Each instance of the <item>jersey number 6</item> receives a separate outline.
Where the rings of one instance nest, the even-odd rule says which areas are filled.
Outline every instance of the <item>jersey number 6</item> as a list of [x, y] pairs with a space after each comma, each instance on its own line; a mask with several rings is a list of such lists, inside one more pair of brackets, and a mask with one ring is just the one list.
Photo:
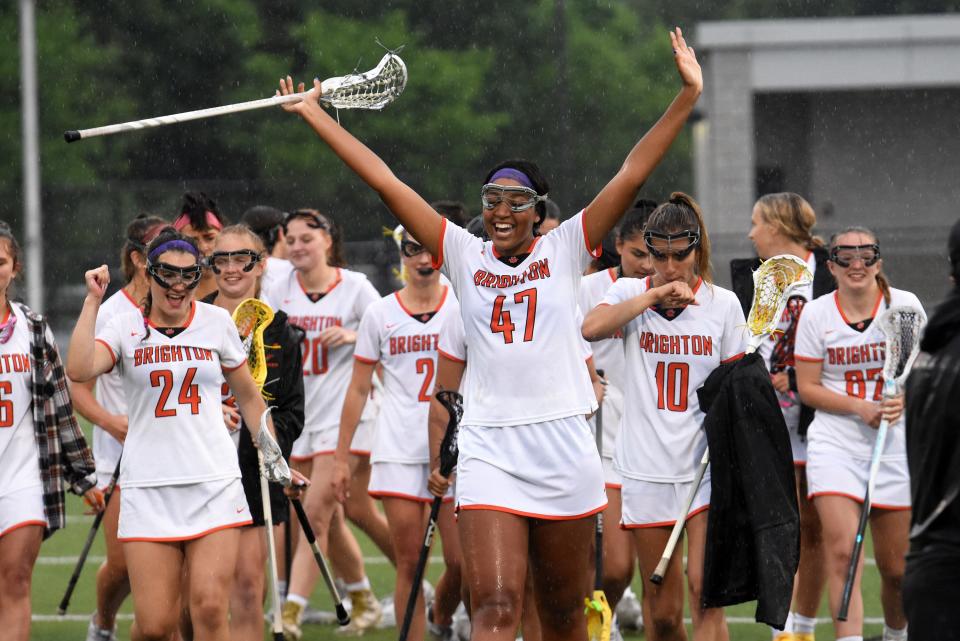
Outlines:
[[[516, 325], [512, 322], [510, 311], [504, 310], [503, 306], [507, 297], [503, 295], [498, 295], [494, 302], [490, 324], [491, 332], [503, 334], [504, 341], [507, 345], [513, 342], [513, 333]], [[514, 293], [513, 300], [515, 304], [520, 305], [526, 300], [527, 307], [526, 312], [526, 320], [523, 337], [524, 342], [532, 341], [534, 332], [537, 302], [537, 292], [536, 287]]]

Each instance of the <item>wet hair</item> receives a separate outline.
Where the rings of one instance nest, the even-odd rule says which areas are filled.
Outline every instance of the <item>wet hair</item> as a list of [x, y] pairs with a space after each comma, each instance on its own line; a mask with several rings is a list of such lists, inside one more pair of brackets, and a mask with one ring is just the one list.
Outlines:
[[136, 267], [131, 257], [134, 252], [141, 253], [146, 261], [146, 246], [163, 228], [168, 226], [169, 222], [159, 217], [145, 214], [140, 214], [127, 225], [125, 240], [121, 250], [121, 267], [126, 283], [130, 283], [136, 276]]
[[241, 222], [260, 237], [267, 251], [272, 252], [278, 240], [278, 232], [284, 221], [285, 213], [274, 207], [258, 205], [247, 209], [241, 217]]
[[[864, 235], [870, 237], [879, 247], [879, 242], [875, 233], [871, 230], [865, 227], [856, 225], [843, 228], [836, 232], [830, 237], [829, 246], [830, 251], [837, 246], [837, 239], [844, 235], [854, 233]], [[885, 302], [888, 306], [891, 301], [891, 293], [889, 281], [881, 268], [879, 268], [875, 278], [878, 286], [883, 296]]]
[[214, 200], [202, 192], [193, 192], [191, 191], [184, 194], [178, 218], [186, 215], [192, 228], [199, 231], [211, 228], [207, 221], [207, 212], [210, 212], [222, 225], [226, 225], [226, 220], [219, 210]]
[[773, 226], [780, 234], [810, 250], [824, 246], [823, 239], [811, 233], [816, 223], [816, 215], [811, 205], [803, 198], [796, 193], [788, 192], [766, 194], [759, 198], [756, 205], [764, 222]]
[[709, 238], [700, 207], [692, 197], [682, 192], [672, 192], [668, 201], [658, 206], [650, 215], [644, 229], [665, 234], [673, 234], [689, 231], [699, 231], [700, 243], [697, 249], [697, 273], [706, 283], [712, 283], [712, 270], [710, 262], [710, 255], [711, 251]]
[[645, 227], [650, 216], [657, 207], [657, 202], [647, 199], [639, 199], [625, 214], [619, 227], [616, 238], [620, 241], [627, 241], [638, 235], [642, 234]]
[[0, 240], [5, 241], [7, 246], [7, 250], [13, 261], [13, 265], [16, 270], [22, 268], [22, 261], [21, 257], [22, 253], [20, 246], [9, 224], [5, 221], [0, 221]]
[[[196, 259], [199, 264], [200, 260], [200, 252], [196, 243], [192, 238], [181, 233], [171, 226], [165, 226], [155, 237], [146, 248], [145, 255], [148, 256], [161, 245], [167, 242], [176, 240], [185, 242], [192, 246], [196, 253], [192, 254]], [[148, 288], [146, 296], [142, 304], [142, 312], [145, 324], [146, 333], [145, 338], [149, 335], [149, 327], [147, 323], [152, 307], [152, 288]], [[169, 251], [184, 253], [191, 253], [181, 249], [172, 247]]]
[[[504, 168], [512, 168], [520, 171], [528, 177], [534, 189], [538, 195], [545, 195], [549, 193], [550, 186], [545, 177], [538, 166], [533, 162], [521, 159], [511, 159], [499, 163], [489, 171], [484, 180], [484, 184], [488, 184], [496, 172]], [[535, 210], [539, 217], [535, 223], [535, 227], [542, 223], [547, 216], [547, 206], [545, 202], [541, 201], [535, 205]]]
[[430, 203], [430, 206], [442, 216], [459, 226], [464, 227], [470, 219], [469, 214], [464, 204], [459, 201], [449, 200], [440, 200]]
[[291, 221], [297, 219], [303, 220], [309, 228], [325, 230], [331, 239], [331, 246], [327, 253], [327, 265], [335, 267], [347, 267], [347, 262], [344, 255], [344, 242], [341, 228], [331, 216], [310, 208], [300, 208], [288, 214], [282, 225], [284, 234], [288, 234], [288, 226]]

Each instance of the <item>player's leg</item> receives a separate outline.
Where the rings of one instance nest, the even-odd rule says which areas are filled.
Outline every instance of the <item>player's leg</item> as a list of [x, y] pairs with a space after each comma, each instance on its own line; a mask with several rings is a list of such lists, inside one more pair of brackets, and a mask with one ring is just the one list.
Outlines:
[[43, 525], [34, 523], [9, 527], [0, 537], [0, 628], [3, 638], [13, 641], [27, 641], [30, 635], [31, 613], [31, 593], [32, 573], [39, 551], [43, 536]]
[[820, 520], [813, 502], [806, 497], [808, 492], [805, 466], [795, 466], [796, 482], [798, 490], [798, 503], [800, 516], [800, 556], [798, 569], [795, 579], [793, 599], [793, 632], [812, 634], [822, 598], [826, 579], [824, 563], [823, 544]]
[[[645, 580], [653, 573], [659, 562], [671, 533], [671, 527], [638, 527], [630, 530], [637, 551], [639, 572], [644, 579], [643, 602], [645, 617], [645, 637], [650, 641], [686, 641], [686, 634], [683, 623], [683, 607], [684, 585], [682, 561], [682, 554], [675, 553], [668, 564], [663, 581], [660, 585], [655, 585]], [[677, 543], [677, 552], [683, 549], [683, 536]]]
[[122, 543], [133, 597], [135, 618], [131, 631], [131, 641], [167, 641], [174, 632], [180, 617], [180, 593], [184, 554], [179, 542], [157, 542], [134, 541]]
[[611, 610], [615, 610], [625, 590], [632, 583], [634, 563], [636, 555], [633, 539], [627, 530], [618, 527], [621, 520], [621, 489], [607, 485], [606, 491], [608, 499], [608, 505], [603, 514], [604, 531], [603, 536], [603, 589]]
[[240, 528], [229, 528], [217, 531], [185, 543], [185, 561], [189, 578], [189, 606], [193, 627], [193, 638], [197, 641], [229, 641], [231, 637], [228, 616], [229, 604], [237, 562], [240, 533]]
[[369, 580], [366, 575], [362, 551], [357, 540], [349, 526], [342, 507], [338, 504], [330, 520], [329, 543], [330, 556], [336, 569], [336, 574], [344, 581], [346, 590], [352, 604], [351, 623], [339, 630], [344, 634], [359, 633], [379, 623], [382, 613], [382, 609], [372, 590]]
[[267, 559], [266, 531], [263, 526], [252, 526], [239, 529], [238, 553], [233, 587], [230, 598], [230, 638], [236, 641], [261, 641], [263, 637], [264, 620], [263, 616], [265, 587], [265, 570]]
[[537, 605], [532, 563], [528, 563], [527, 575], [524, 587], [524, 593], [521, 617], [521, 636], [524, 641], [542, 641], [543, 637], [543, 632]]
[[[401, 625], [406, 612], [413, 579], [423, 543], [424, 530], [428, 514], [424, 503], [403, 498], [383, 497], [383, 501], [396, 563], [396, 573], [394, 597], [394, 604], [398, 627]], [[413, 612], [408, 639], [423, 639], [426, 625], [422, 590], [418, 586], [417, 604]]]
[[470, 641], [514, 641], [520, 621], [524, 584], [527, 574], [529, 539], [528, 519], [500, 511], [476, 509], [461, 511], [458, 522], [463, 560], [463, 573], [470, 594], [472, 632]]
[[700, 607], [702, 600], [703, 572], [708, 512], [700, 511], [689, 518], [685, 527], [688, 539], [688, 554], [687, 573], [690, 599], [689, 603], [693, 624], [695, 641], [727, 641], [729, 636], [723, 608], [714, 608], [704, 609]]
[[902, 589], [907, 553], [909, 546], [909, 530], [911, 513], [909, 509], [897, 510], [874, 508], [870, 515], [870, 526], [877, 568], [881, 577], [881, 602], [883, 607], [885, 627], [894, 632], [904, 631], [903, 638], [906, 638], [905, 631], [907, 620], [904, 612]]
[[584, 599], [592, 590], [593, 537], [595, 530], [595, 519], [590, 517], [570, 520], [538, 520], [533, 522], [530, 531], [529, 550], [538, 612], [540, 617], [542, 637], [545, 641], [568, 639], [583, 639], [586, 635], [586, 618], [584, 610]]
[[862, 634], [863, 614], [863, 604], [861, 592], [861, 583], [863, 563], [863, 555], [861, 555], [852, 592], [847, 621], [841, 622], [836, 619], [849, 566], [854, 538], [857, 531], [860, 513], [860, 504], [848, 497], [838, 495], [824, 494], [815, 497], [813, 501], [821, 522], [826, 575], [831, 614], [834, 620], [835, 633], [837, 638]]
[[448, 501], [443, 503], [438, 519], [438, 527], [442, 544], [442, 550], [445, 567], [444, 571], [436, 586], [433, 608], [433, 622], [442, 627], [451, 626], [453, 615], [461, 601], [462, 571], [462, 553], [453, 502]]
[[96, 589], [97, 609], [95, 623], [100, 629], [113, 631], [115, 624], [115, 617], [123, 601], [130, 593], [130, 586], [122, 545], [117, 539], [117, 534], [120, 506], [120, 486], [115, 486], [113, 495], [107, 506], [101, 525], [104, 534], [106, 557], [97, 572], [96, 579]]
[[344, 505], [347, 519], [362, 530], [395, 566], [394, 550], [387, 522], [383, 515], [377, 508], [376, 503], [368, 493], [371, 470], [370, 459], [369, 455], [351, 453], [350, 458], [351, 475], [348, 499]]

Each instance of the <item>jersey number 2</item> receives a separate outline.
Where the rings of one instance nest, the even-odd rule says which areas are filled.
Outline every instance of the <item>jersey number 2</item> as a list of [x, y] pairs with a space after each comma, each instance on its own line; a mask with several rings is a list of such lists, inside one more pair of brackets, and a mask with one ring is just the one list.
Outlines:
[[419, 374], [425, 374], [418, 398], [419, 402], [430, 402], [431, 398], [432, 381], [434, 374], [434, 360], [430, 358], [424, 358], [416, 360], [416, 372]]
[[[509, 311], [502, 309], [506, 299], [506, 295], [498, 295], [494, 302], [490, 326], [493, 333], [501, 333], [506, 344], [512, 343], [515, 327]], [[514, 304], [521, 305], [525, 298], [527, 306], [526, 313], [526, 320], [523, 337], [524, 342], [532, 341], [534, 332], [537, 302], [537, 291], [535, 287], [515, 293], [513, 297]]]
[[[177, 416], [177, 409], [168, 409], [166, 405], [173, 387], [173, 372], [169, 370], [155, 370], [150, 372], [150, 380], [151, 386], [161, 388], [155, 411], [155, 417], [160, 418]], [[196, 368], [189, 368], [184, 377], [178, 397], [178, 404], [190, 406], [191, 414], [195, 415], [199, 414], [200, 398], [198, 385], [193, 382], [196, 372]]]
[[667, 363], [659, 362], [656, 368], [656, 381], [658, 393], [658, 409], [679, 412], [687, 411], [689, 367], [688, 363], [678, 362]]

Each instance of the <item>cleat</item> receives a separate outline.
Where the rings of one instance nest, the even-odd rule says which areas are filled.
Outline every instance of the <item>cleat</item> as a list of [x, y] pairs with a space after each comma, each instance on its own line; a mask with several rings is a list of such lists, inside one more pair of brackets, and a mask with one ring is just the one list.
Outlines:
[[371, 590], [362, 590], [349, 593], [352, 606], [350, 623], [337, 629], [336, 634], [350, 636], [361, 636], [367, 629], [374, 628], [379, 622], [382, 615], [381, 605]]
[[291, 601], [286, 601], [283, 606], [282, 611], [282, 628], [285, 641], [299, 641], [302, 635], [301, 622], [303, 611], [303, 607], [296, 603]]

